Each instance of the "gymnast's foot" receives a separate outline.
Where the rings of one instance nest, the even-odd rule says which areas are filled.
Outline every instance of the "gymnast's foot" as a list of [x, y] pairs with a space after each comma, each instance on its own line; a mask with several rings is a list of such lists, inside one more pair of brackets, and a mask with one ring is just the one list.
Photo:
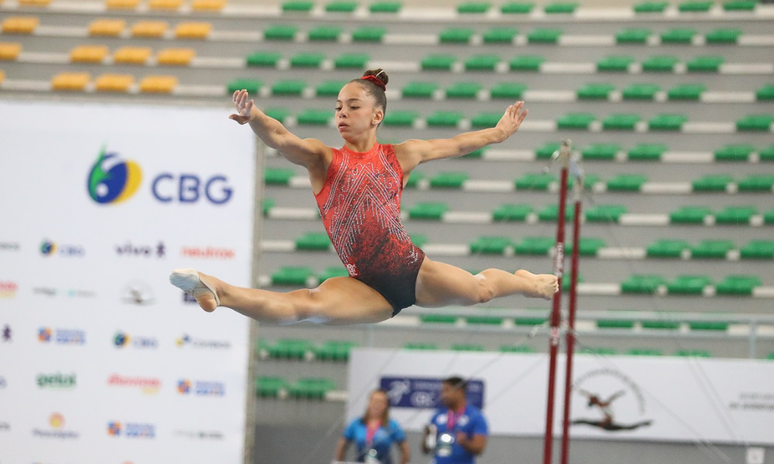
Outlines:
[[526, 297], [541, 298], [551, 300], [554, 294], [559, 290], [558, 285], [558, 280], [555, 275], [547, 274], [537, 274], [537, 275], [525, 270], [519, 270], [514, 274], [526, 281], [526, 289], [523, 293]]
[[198, 272], [193, 269], [175, 269], [170, 276], [170, 282], [174, 285], [195, 298], [200, 307], [208, 312], [212, 312], [220, 305], [220, 301], [216, 291], [206, 280], [207, 276]]

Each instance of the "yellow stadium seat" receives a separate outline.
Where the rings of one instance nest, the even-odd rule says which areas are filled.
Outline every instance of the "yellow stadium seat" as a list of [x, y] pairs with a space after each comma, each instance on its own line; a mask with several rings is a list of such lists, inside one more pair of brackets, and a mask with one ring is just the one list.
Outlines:
[[188, 66], [195, 55], [195, 49], [180, 48], [170, 49], [172, 48], [159, 51], [157, 57], [158, 64], [181, 66]]
[[103, 74], [98, 77], [95, 82], [96, 88], [97, 91], [112, 92], [127, 92], [129, 88], [134, 82], [134, 78], [132, 75], [124, 74]]
[[223, 9], [225, 5], [225, 0], [194, 0], [192, 4], [192, 9], [195, 11], [219, 11]]
[[47, 7], [51, 2], [51, 0], [19, 0], [19, 5], [22, 6]]
[[21, 52], [22, 47], [20, 43], [0, 43], [0, 60], [16, 60]]
[[0, 70], [0, 83], [2, 83], [5, 78], [5, 75], [4, 71]]
[[71, 50], [70, 55], [71, 62], [88, 63], [100, 63], [107, 57], [109, 50], [107, 46], [101, 45], [81, 45]]
[[106, 5], [108, 9], [135, 9], [139, 4], [141, 0], [107, 0]]
[[39, 23], [39, 19], [36, 17], [8, 17], [2, 21], [2, 32], [5, 33], [26, 34], [30, 34], [35, 30]]
[[204, 39], [209, 36], [209, 35], [212, 30], [212, 24], [205, 22], [187, 22], [178, 24], [175, 30], [175, 37], [183, 39]]
[[126, 21], [119, 19], [99, 19], [90, 23], [89, 28], [89, 36], [108, 36], [115, 37], [120, 35], [126, 27]]
[[178, 84], [178, 80], [176, 76], [162, 75], [158, 75], [154, 76], [145, 76], [140, 83], [140, 91], [146, 93], [171, 93]]
[[52, 80], [52, 85], [54, 90], [80, 91], [84, 90], [86, 86], [90, 81], [91, 77], [88, 73], [82, 72], [74, 72], [72, 73], [61, 73], [54, 76]]
[[136, 64], [140, 65], [145, 64], [151, 55], [152, 51], [150, 48], [144, 47], [122, 47], [115, 52], [113, 57], [114, 63], [129, 64]]
[[131, 32], [134, 37], [161, 37], [165, 33], [169, 26], [166, 21], [141, 21], [133, 25]]
[[184, 0], [151, 0], [147, 3], [150, 9], [174, 10], [179, 8], [182, 4]]

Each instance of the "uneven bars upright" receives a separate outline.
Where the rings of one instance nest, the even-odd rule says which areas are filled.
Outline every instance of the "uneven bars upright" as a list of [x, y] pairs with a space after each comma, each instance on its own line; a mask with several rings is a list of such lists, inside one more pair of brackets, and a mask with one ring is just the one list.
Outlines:
[[557, 235], [554, 260], [554, 273], [558, 279], [559, 291], [554, 295], [551, 316], [551, 329], [549, 347], [549, 366], [546, 425], [544, 440], [544, 464], [551, 464], [553, 437], [553, 425], [556, 367], [556, 362], [559, 340], [559, 327], [561, 320], [560, 310], [561, 306], [561, 293], [564, 264], [565, 217], [568, 173], [571, 155], [570, 140], [568, 139], [563, 141], [559, 150], [554, 156], [558, 158], [561, 163], [561, 173], [557, 225]]

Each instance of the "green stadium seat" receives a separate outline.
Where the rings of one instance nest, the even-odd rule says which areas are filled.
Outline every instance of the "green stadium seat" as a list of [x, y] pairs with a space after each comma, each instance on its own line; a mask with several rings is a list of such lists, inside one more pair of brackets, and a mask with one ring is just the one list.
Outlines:
[[[596, 256], [599, 250], [605, 247], [606, 243], [603, 239], [591, 237], [581, 237], [579, 241], [579, 256]], [[566, 255], [570, 255], [573, 251], [573, 246], [572, 241], [566, 241]]]
[[668, 91], [668, 98], [671, 100], [698, 100], [701, 98], [701, 94], [706, 91], [706, 85], [699, 83], [697, 84], [682, 84], [673, 88]]
[[730, 184], [733, 180], [732, 176], [725, 174], [714, 174], [710, 175], [706, 175], [692, 182], [692, 190], [696, 192], [725, 192]]
[[256, 395], [263, 398], [276, 398], [282, 394], [282, 392], [286, 392], [289, 386], [288, 382], [284, 378], [273, 376], [261, 376], [256, 378]]
[[716, 73], [724, 62], [725, 58], [721, 56], [698, 56], [686, 62], [686, 67], [689, 72], [712, 72]]
[[525, 237], [519, 242], [514, 244], [514, 252], [519, 255], [529, 255], [546, 256], [555, 246], [557, 241], [553, 238], [547, 237]]
[[648, 181], [647, 176], [636, 174], [620, 174], [608, 180], [606, 184], [609, 191], [639, 191], [646, 182]]
[[494, 221], [503, 221], [524, 222], [527, 218], [534, 210], [531, 205], [521, 204], [502, 204], [492, 212], [492, 217]]
[[338, 26], [318, 26], [308, 31], [308, 40], [313, 41], [321, 41], [325, 42], [338, 41], [339, 37], [342, 32], [342, 28]]
[[631, 320], [621, 319], [597, 319], [596, 324], [597, 328], [604, 329], [631, 329], [634, 327], [635, 321]]
[[382, 123], [386, 126], [412, 126], [415, 121], [419, 118], [419, 114], [414, 111], [396, 111], [392, 110], [386, 113]]
[[570, 113], [559, 118], [556, 122], [558, 129], [564, 129], [587, 130], [590, 123], [596, 120], [596, 118], [593, 114], [587, 113]]
[[[540, 221], [551, 222], [557, 221], [558, 217], [558, 204], [549, 204], [551, 205], [546, 205], [543, 209], [539, 210], [537, 214]], [[568, 222], [574, 218], [574, 209], [568, 205], [565, 211], [565, 218]]]
[[743, 31], [739, 29], [718, 29], [710, 32], [705, 35], [705, 39], [708, 44], [736, 44], [739, 38], [743, 33]]
[[227, 86], [229, 94], [232, 94], [236, 91], [244, 89], [248, 91], [248, 93], [253, 94], [257, 94], [263, 85], [263, 81], [256, 79], [242, 78], [230, 81]]
[[281, 122], [284, 123], [286, 119], [290, 114], [289, 109], [285, 108], [269, 108], [263, 111], [268, 116]]
[[270, 345], [268, 350], [270, 358], [279, 359], [298, 359], [296, 360], [306, 359], [314, 352], [314, 345], [310, 340], [300, 339], [279, 339], [274, 345]]
[[774, 145], [761, 149], [758, 153], [760, 161], [767, 162], [774, 162]]
[[[563, 279], [562, 282], [562, 292], [568, 292], [570, 288], [571, 284], [571, 278], [569, 275]], [[585, 282], [585, 280], [583, 276], [579, 274], [577, 276], [577, 283], [581, 283]]]
[[464, 183], [469, 179], [469, 175], [464, 172], [442, 172], [433, 176], [430, 180], [430, 186], [433, 188], [456, 189], [461, 189]]
[[629, 100], [653, 100], [658, 92], [660, 91], [660, 87], [655, 84], [633, 84], [625, 88], [622, 92], [623, 98]]
[[679, 275], [672, 281], [667, 283], [667, 289], [669, 294], [690, 295], [701, 295], [705, 287], [713, 283], [711, 277], [704, 275]]
[[408, 343], [404, 345], [403, 344], [403, 348], [409, 350], [437, 350], [438, 348], [437, 344], [423, 343]]
[[503, 116], [503, 112], [485, 112], [483, 113], [479, 113], [471, 118], [471, 126], [474, 128], [486, 128], [495, 127]]
[[424, 315], [420, 315], [420, 320], [422, 323], [433, 324], [455, 324], [457, 320], [457, 316], [444, 315], [434, 314], [430, 315], [426, 314]]
[[421, 66], [423, 70], [450, 70], [453, 64], [457, 61], [456, 57], [449, 55], [431, 55], [421, 60]]
[[510, 239], [506, 237], [496, 237], [486, 236], [484, 237], [480, 237], [470, 243], [469, 248], [471, 253], [482, 254], [490, 254], [501, 255], [505, 253], [506, 249], [512, 245], [512, 243]]
[[402, 88], [402, 94], [403, 98], [432, 98], [434, 93], [438, 88], [438, 84], [434, 82], [418, 82], [410, 82]]
[[681, 258], [683, 251], [691, 248], [687, 241], [683, 240], [665, 239], [660, 239], [646, 247], [646, 253], [647, 257], [654, 258]]
[[545, 57], [537, 55], [520, 55], [509, 61], [509, 66], [512, 71], [519, 71], [524, 72], [528, 71], [535, 72], [540, 70], [540, 66], [545, 62]]
[[466, 70], [471, 71], [494, 71], [496, 66], [501, 60], [499, 56], [495, 55], [475, 55], [465, 60], [464, 65]]
[[386, 32], [386, 28], [374, 27], [369, 26], [359, 28], [353, 31], [351, 35], [354, 42], [381, 42]]
[[274, 199], [270, 198], [264, 198], [263, 201], [263, 214], [264, 216], [268, 215], [271, 209], [275, 206], [276, 202]]
[[349, 275], [346, 269], [339, 266], [331, 267], [326, 268], [323, 272], [318, 275], [319, 282], [321, 283], [328, 279], [335, 277], [346, 277]]
[[635, 13], [663, 13], [668, 5], [669, 3], [665, 1], [646, 1], [634, 5], [634, 9]]
[[432, 203], [429, 202], [425, 203], [418, 203], [409, 209], [409, 219], [426, 220], [441, 220], [444, 214], [449, 210], [449, 206], [444, 203]]
[[515, 37], [518, 33], [518, 30], [514, 28], [502, 27], [497, 27], [487, 30], [483, 35], [483, 39], [484, 43], [492, 44], [505, 43], [511, 43]]
[[368, 54], [358, 53], [352, 54], [343, 54], [334, 59], [334, 65], [336, 69], [349, 69], [353, 68], [360, 69], [364, 69], [371, 58]]
[[535, 152], [537, 159], [543, 160], [551, 158], [556, 151], [560, 149], [560, 144], [555, 142], [549, 142], [537, 148]]
[[649, 129], [653, 131], [678, 131], [682, 130], [683, 124], [689, 119], [685, 114], [658, 114], [650, 119], [648, 122]]
[[310, 12], [314, 6], [314, 3], [311, 1], [305, 1], [294, 0], [290, 1], [282, 2], [282, 8], [283, 12]]
[[756, 96], [757, 100], [764, 100], [762, 101], [774, 100], [774, 84], [767, 84], [762, 87], [756, 91]]
[[726, 11], [753, 11], [759, 2], [758, 0], [731, 0], [723, 3], [723, 9]]
[[692, 39], [697, 33], [695, 29], [678, 28], [676, 29], [672, 29], [662, 32], [660, 35], [661, 42], [665, 44], [690, 44]]
[[247, 55], [246, 62], [249, 67], [276, 67], [278, 61], [280, 60], [281, 56], [279, 52], [257, 52]]
[[743, 131], [747, 132], [752, 131], [770, 131], [771, 125], [774, 121], [774, 115], [768, 114], [763, 114], [761, 115], [748, 115], [736, 121], [736, 125], [737, 131]]
[[502, 318], [487, 316], [472, 316], [464, 318], [468, 325], [487, 325], [498, 326], [502, 325], [504, 319]]
[[597, 62], [597, 71], [602, 72], [628, 72], [629, 66], [635, 62], [634, 57], [618, 55], [616, 56], [608, 56], [603, 58]]
[[284, 80], [275, 82], [272, 87], [272, 95], [300, 96], [303, 92], [307, 85], [305, 81], [297, 80]]
[[291, 168], [266, 168], [264, 174], [264, 183], [267, 185], [288, 185], [291, 178], [295, 177], [295, 171]]
[[536, 352], [533, 348], [527, 345], [502, 345], [499, 349], [500, 352], [505, 353], [523, 353], [527, 354]]
[[636, 114], [629, 114], [618, 113], [607, 116], [603, 121], [603, 128], [606, 130], [634, 130], [637, 123], [640, 121], [641, 117]]
[[456, 127], [461, 120], [466, 116], [462, 113], [458, 112], [436, 111], [426, 118], [427, 125], [431, 127]]
[[774, 209], [768, 211], [763, 214], [765, 224], [774, 224]]
[[316, 96], [337, 96], [342, 87], [347, 84], [347, 81], [322, 81], [316, 88]]
[[514, 320], [514, 325], [519, 326], [529, 326], [542, 325], [547, 321], [546, 317], [515, 317]]
[[562, 2], [558, 3], [553, 3], [547, 4], [544, 8], [545, 13], [550, 14], [570, 14], [574, 13], [578, 5], [578, 2]]
[[774, 175], [751, 175], [739, 181], [738, 184], [739, 191], [750, 192], [771, 192], [774, 187]]
[[715, 221], [719, 224], [726, 224], [735, 225], [748, 224], [753, 215], [757, 214], [757, 209], [752, 206], [729, 206], [724, 208], [715, 214]]
[[329, 13], [351, 13], [355, 11], [358, 6], [358, 2], [340, 1], [334, 1], [336, 2], [331, 2], [325, 5], [325, 11]]
[[528, 173], [515, 180], [515, 187], [520, 190], [547, 191], [551, 185], [557, 182], [556, 178], [553, 175], [545, 173]]
[[630, 161], [658, 161], [661, 157], [669, 148], [664, 144], [639, 144], [629, 150], [627, 154]]
[[634, 356], [661, 356], [664, 354], [661, 350], [653, 348], [634, 348], [626, 351], [624, 354]]
[[307, 284], [307, 280], [314, 275], [313, 271], [310, 267], [300, 266], [289, 266], [287, 267], [283, 267], [272, 273], [271, 277], [272, 285], [302, 286]]
[[739, 144], [735, 145], [726, 145], [714, 151], [714, 160], [724, 162], [746, 162], [751, 154], [756, 151], [755, 147], [748, 144]]
[[583, 148], [582, 153], [583, 160], [601, 160], [610, 161], [614, 160], [616, 156], [622, 149], [620, 145], [614, 144], [593, 144]]
[[283, 40], [290, 41], [294, 40], [299, 27], [291, 25], [272, 25], [264, 31], [264, 40]]
[[529, 14], [534, 7], [534, 3], [530, 2], [510, 2], [502, 5], [500, 11], [504, 14]]
[[451, 344], [451, 351], [461, 351], [480, 352], [487, 351], [483, 345], [475, 344]]
[[698, 245], [691, 247], [691, 254], [692, 258], [705, 259], [725, 259], [729, 251], [735, 249], [735, 244], [730, 240], [701, 240]]
[[[589, 190], [593, 189], [593, 188], [600, 180], [599, 176], [595, 174], [586, 173], [584, 177], [584, 189]], [[568, 189], [572, 189], [574, 185], [574, 180], [571, 176], [568, 179]]]
[[675, 64], [679, 62], [678, 58], [674, 56], [653, 56], [642, 62], [642, 70], [645, 72], [673, 72]]
[[415, 170], [410, 173], [408, 182], [406, 184], [405, 188], [416, 188], [420, 180], [426, 179], [424, 173], [418, 170]]
[[475, 99], [478, 93], [482, 88], [481, 84], [477, 82], [458, 82], [453, 84], [444, 91], [447, 98], [468, 98]]
[[308, 109], [297, 115], [297, 120], [298, 124], [307, 125], [327, 125], [332, 119], [334, 115], [331, 110]]
[[626, 214], [626, 207], [622, 205], [612, 204], [606, 204], [602, 205], [597, 205], [590, 208], [585, 212], [585, 219], [589, 222], [618, 222], [622, 214]]
[[290, 63], [292, 67], [311, 67], [318, 68], [322, 63], [326, 59], [325, 54], [321, 53], [300, 53], [290, 58]]
[[484, 153], [488, 150], [488, 147], [483, 147], [481, 148], [473, 151], [467, 154], [462, 156], [463, 159], [478, 159], [482, 158]]
[[441, 31], [439, 38], [441, 43], [468, 43], [474, 34], [476, 32], [472, 29], [466, 28], [452, 28]]
[[692, 357], [711, 358], [711, 353], [707, 350], [702, 350], [692, 349], [694, 350], [686, 349], [682, 349], [675, 352], [675, 356], [684, 357]]
[[648, 29], [624, 29], [616, 34], [616, 44], [645, 44], [648, 38], [652, 33], [652, 31]]
[[580, 354], [597, 355], [603, 356], [612, 355], [616, 355], [617, 353], [615, 349], [607, 347], [588, 347], [584, 346], [582, 347], [576, 348], [576, 353]]
[[725, 322], [719, 321], [694, 321], [688, 323], [689, 328], [693, 331], [715, 331], [724, 332], [728, 330], [729, 324]]
[[500, 82], [490, 89], [490, 97], [493, 98], [515, 100], [521, 99], [523, 97], [523, 93], [528, 89], [526, 84], [510, 82]]
[[676, 321], [664, 320], [649, 320], [643, 321], [641, 323], [643, 329], [662, 330], [679, 330], [680, 326], [680, 323]]
[[297, 250], [307, 250], [326, 251], [330, 249], [331, 243], [327, 233], [319, 232], [309, 232], [296, 239], [295, 246]]
[[700, 12], [708, 12], [714, 3], [713, 1], [705, 1], [702, 0], [698, 1], [687, 1], [679, 4], [678, 9], [681, 12], [693, 12], [691, 13]]
[[369, 11], [372, 13], [398, 13], [402, 7], [402, 3], [398, 1], [379, 1], [372, 3], [369, 7]]
[[315, 350], [315, 355], [316, 359], [324, 361], [327, 360], [339, 362], [348, 361], [349, 359], [351, 349], [357, 347], [357, 343], [349, 341], [327, 341]]
[[621, 283], [621, 291], [624, 293], [651, 294], [657, 291], [659, 287], [666, 284], [666, 281], [664, 277], [659, 275], [652, 275], [634, 274]]
[[409, 236], [413, 244], [420, 248], [421, 248], [428, 242], [428, 238], [426, 235], [422, 234], [409, 234]]
[[699, 206], [683, 206], [669, 214], [670, 223], [679, 224], [702, 224], [707, 216], [712, 216], [711, 208]]
[[527, 35], [527, 39], [529, 43], [546, 44], [556, 44], [563, 33], [563, 31], [559, 29], [549, 29], [540, 28], [530, 31]]
[[740, 257], [743, 259], [774, 259], [774, 241], [762, 240], [754, 240], [749, 243], [740, 249]]
[[608, 99], [610, 92], [616, 89], [612, 83], [589, 83], [578, 89], [576, 93], [578, 99], [585, 99], [589, 100], [598, 99], [604, 100]]
[[336, 388], [335, 382], [329, 379], [323, 378], [302, 378], [289, 386], [288, 393], [291, 398], [304, 399], [323, 400], [328, 392], [335, 390]]
[[717, 294], [722, 295], [752, 295], [754, 288], [762, 285], [762, 281], [759, 276], [743, 275], [729, 275], [715, 285]]
[[463, 14], [482, 14], [487, 12], [491, 8], [491, 4], [487, 2], [466, 2], [458, 5], [457, 8], [457, 12]]

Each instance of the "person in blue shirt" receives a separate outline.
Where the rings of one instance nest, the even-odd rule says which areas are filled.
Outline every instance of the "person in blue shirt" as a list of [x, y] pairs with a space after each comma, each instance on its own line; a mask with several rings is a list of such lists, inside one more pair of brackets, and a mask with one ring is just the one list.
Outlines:
[[474, 464], [476, 456], [480, 455], [486, 446], [488, 433], [488, 425], [481, 411], [473, 405], [467, 404], [466, 395], [467, 383], [463, 378], [455, 376], [446, 379], [442, 382], [441, 395], [441, 401], [444, 406], [436, 411], [432, 417], [429, 425], [425, 427], [424, 438], [422, 442], [422, 449], [425, 454], [433, 452], [434, 456], [433, 464]]
[[406, 464], [410, 459], [410, 452], [404, 432], [400, 425], [389, 417], [389, 400], [387, 394], [384, 390], [376, 390], [371, 393], [366, 411], [363, 416], [352, 421], [345, 430], [337, 445], [334, 461], [343, 461], [348, 447], [354, 441], [356, 445], [356, 457], [355, 461], [370, 464], [393, 464], [390, 451], [393, 444], [398, 445], [401, 455], [400, 464]]

